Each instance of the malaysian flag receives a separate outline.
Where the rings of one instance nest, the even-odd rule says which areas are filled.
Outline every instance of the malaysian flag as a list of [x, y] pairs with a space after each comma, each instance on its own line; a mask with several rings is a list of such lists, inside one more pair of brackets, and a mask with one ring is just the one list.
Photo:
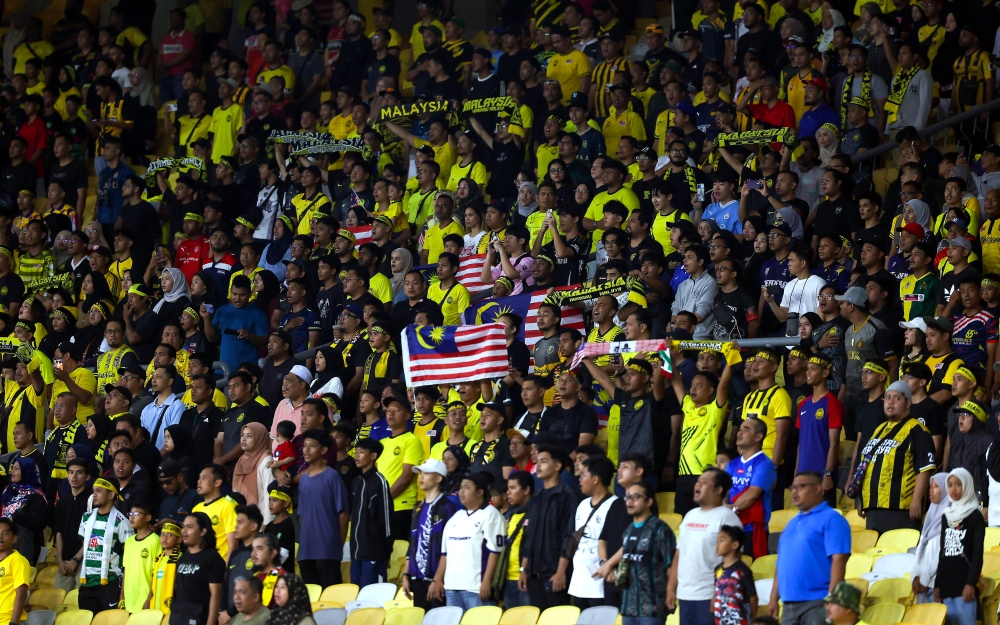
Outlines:
[[363, 226], [349, 227], [346, 229], [353, 233], [356, 239], [355, 244], [357, 249], [364, 244], [372, 241], [372, 230], [370, 225]]
[[456, 383], [464, 381], [498, 378], [507, 375], [509, 365], [504, 326], [498, 322], [481, 325], [422, 327], [411, 325], [404, 330], [402, 345], [405, 383], [409, 387]]
[[[540, 306], [545, 300], [547, 291], [541, 290], [532, 292], [529, 308], [525, 320], [524, 342], [531, 350], [535, 343], [543, 337], [537, 326], [537, 313]], [[565, 329], [575, 329], [586, 335], [583, 312], [581, 308], [570, 306], [562, 306], [561, 311], [561, 319], [560, 328]], [[580, 284], [563, 287], [557, 287], [556, 290], [570, 290], [579, 288]]]
[[[521, 340], [531, 349], [543, 335], [537, 326], [537, 311], [546, 298], [546, 290], [538, 291], [500, 298], [492, 298], [470, 306], [464, 313], [464, 322], [469, 324], [493, 323], [500, 315], [509, 312], [519, 315], [524, 321], [517, 338]], [[583, 334], [585, 330], [582, 309], [570, 306], [562, 307], [561, 327], [576, 329]], [[560, 288], [559, 290], [576, 288], [580, 285]]]
[[484, 262], [487, 254], [477, 254], [475, 255], [467, 256], [460, 259], [460, 263], [459, 270], [456, 276], [456, 280], [465, 287], [471, 293], [492, 288], [491, 285], [483, 284], [481, 277]]

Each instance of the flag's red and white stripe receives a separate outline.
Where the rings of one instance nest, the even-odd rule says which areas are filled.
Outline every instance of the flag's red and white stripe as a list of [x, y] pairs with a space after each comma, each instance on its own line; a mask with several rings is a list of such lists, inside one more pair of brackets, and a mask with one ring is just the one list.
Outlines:
[[403, 359], [406, 384], [411, 387], [424, 385], [449, 384], [472, 380], [501, 378], [508, 374], [508, 355], [503, 325], [499, 323], [492, 324], [453, 326], [444, 329], [454, 333], [455, 351], [443, 351], [423, 334], [418, 342], [415, 326], [411, 326], [404, 332]]
[[346, 229], [353, 233], [356, 239], [355, 244], [357, 249], [364, 244], [372, 241], [371, 225], [363, 226], [350, 227]]
[[586, 356], [599, 356], [613, 354], [624, 354], [644, 352], [660, 352], [666, 349], [665, 339], [644, 339], [644, 340], [612, 342], [602, 343], [583, 343], [574, 356], [569, 369], [576, 369]]
[[[537, 313], [540, 306], [545, 301], [547, 290], [532, 291], [530, 306], [524, 324], [524, 340], [529, 349], [532, 349], [535, 343], [542, 338], [542, 333], [537, 326]], [[575, 329], [586, 335], [583, 313], [582, 309], [570, 306], [562, 306], [561, 327], [565, 329]], [[579, 287], [579, 285], [558, 288], [557, 290], [571, 290]]]
[[487, 254], [477, 254], [461, 258], [460, 263], [459, 270], [456, 276], [457, 281], [464, 286], [472, 293], [482, 290], [491, 288], [491, 285], [483, 284], [481, 277], [483, 265]]

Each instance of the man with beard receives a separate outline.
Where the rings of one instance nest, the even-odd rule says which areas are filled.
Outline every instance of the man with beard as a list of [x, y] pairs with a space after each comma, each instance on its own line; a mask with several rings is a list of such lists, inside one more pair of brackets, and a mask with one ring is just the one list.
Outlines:
[[251, 557], [253, 562], [253, 575], [263, 582], [264, 589], [260, 600], [265, 606], [270, 607], [274, 605], [273, 598], [273, 590], [278, 579], [287, 573], [281, 566], [282, 556], [280, 547], [277, 539], [273, 534], [265, 533], [253, 537]]
[[805, 109], [800, 118], [798, 136], [807, 137], [814, 137], [817, 130], [826, 123], [839, 124], [839, 116], [834, 109], [827, 104], [825, 96], [829, 88], [827, 82], [823, 76], [817, 74], [804, 83], [804, 99]]
[[682, 213], [691, 213], [694, 201], [698, 201], [699, 185], [704, 189], [707, 184], [707, 176], [699, 169], [688, 165], [687, 161], [690, 151], [685, 141], [675, 140], [669, 144], [667, 154], [669, 158], [669, 165], [656, 173], [663, 175], [672, 192], [671, 204]]

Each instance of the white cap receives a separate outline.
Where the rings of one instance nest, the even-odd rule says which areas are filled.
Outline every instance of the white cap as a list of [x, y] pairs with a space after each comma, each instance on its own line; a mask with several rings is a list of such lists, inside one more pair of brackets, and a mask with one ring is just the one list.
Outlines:
[[291, 368], [290, 373], [298, 377], [304, 381], [307, 385], [312, 383], [313, 377], [309, 369], [302, 365], [296, 365]]
[[433, 458], [429, 458], [421, 465], [413, 468], [413, 471], [419, 473], [437, 473], [443, 477], [447, 477], [447, 468], [441, 460]]
[[907, 322], [905, 321], [899, 321], [899, 327], [906, 329], [918, 329], [925, 333], [927, 332], [927, 326], [922, 317], [917, 317], [912, 320]]

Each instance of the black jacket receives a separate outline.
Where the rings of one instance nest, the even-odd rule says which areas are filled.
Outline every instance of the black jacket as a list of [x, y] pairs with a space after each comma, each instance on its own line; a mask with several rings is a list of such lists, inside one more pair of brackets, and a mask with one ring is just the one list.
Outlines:
[[565, 554], [568, 537], [575, 529], [575, 516], [578, 500], [576, 494], [561, 481], [556, 486], [538, 491], [538, 495], [532, 497], [523, 530], [523, 535], [519, 556], [528, 559], [528, 576], [547, 579], [557, 571], [560, 559]]
[[352, 500], [350, 549], [352, 560], [385, 561], [391, 557], [393, 545], [390, 529], [390, 519], [393, 504], [388, 481], [373, 467], [366, 472], [355, 478], [352, 484], [351, 495]]

